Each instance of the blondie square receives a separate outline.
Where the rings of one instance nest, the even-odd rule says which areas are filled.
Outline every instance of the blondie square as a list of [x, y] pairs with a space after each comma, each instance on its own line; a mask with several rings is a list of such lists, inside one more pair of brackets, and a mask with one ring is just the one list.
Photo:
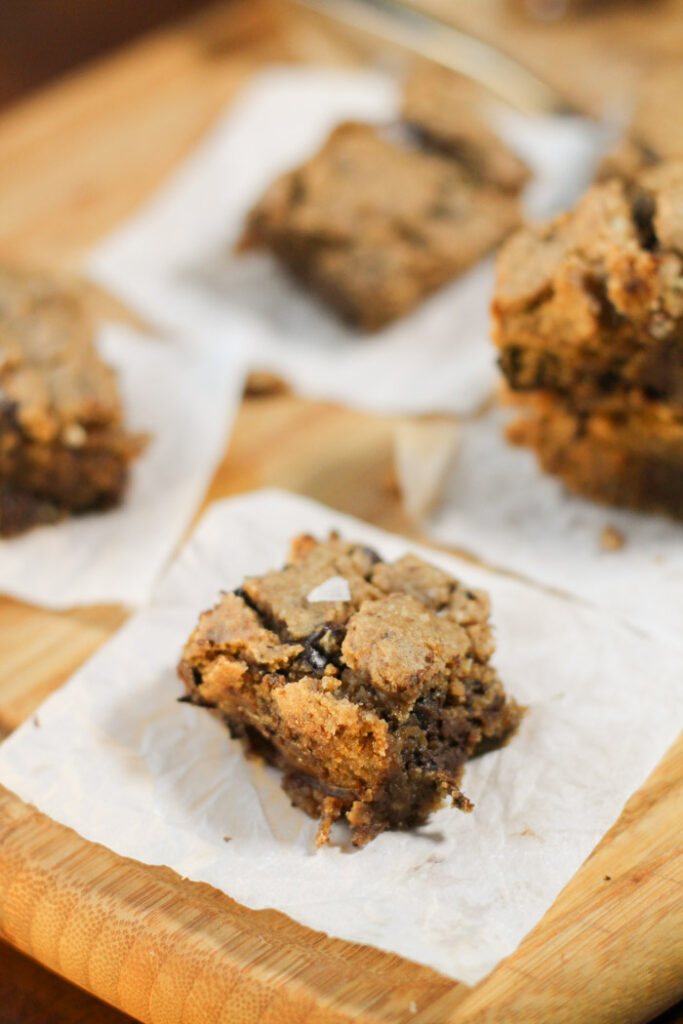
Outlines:
[[249, 215], [241, 246], [266, 246], [293, 273], [312, 288], [346, 320], [368, 331], [376, 330], [410, 311], [425, 297], [494, 249], [520, 221], [518, 197], [479, 179], [460, 162], [431, 147], [425, 147], [404, 125], [386, 129], [350, 122], [335, 129], [321, 150], [308, 163], [276, 180]]
[[592, 412], [619, 409], [626, 396], [636, 389], [643, 396], [683, 410], [683, 161], [672, 161], [644, 173], [631, 185], [616, 179], [591, 188], [574, 210], [542, 225], [525, 228], [511, 238], [499, 254], [497, 284], [493, 302], [493, 338], [500, 351], [500, 365], [513, 391], [548, 389], [563, 395], [577, 411]]
[[128, 434], [122, 423], [122, 411], [113, 371], [102, 362], [93, 346], [93, 325], [78, 295], [42, 274], [4, 266], [0, 270], [0, 536], [10, 536], [37, 524], [51, 522], [68, 513], [105, 508], [118, 503], [124, 490], [129, 463], [141, 449], [142, 439]]
[[524, 229], [511, 239], [499, 256], [497, 289], [493, 301], [494, 339], [500, 351], [500, 366], [525, 415], [508, 430], [509, 439], [533, 449], [543, 469], [560, 477], [571, 491], [604, 502], [683, 517], [683, 161], [668, 161], [638, 175], [631, 182], [616, 178], [590, 189], [575, 209], [544, 225]]
[[326, 843], [332, 822], [345, 815], [356, 845], [363, 845], [385, 829], [418, 824], [447, 797], [464, 810], [472, 806], [458, 788], [467, 758], [504, 742], [519, 722], [521, 710], [506, 694], [490, 661], [493, 651], [488, 598], [411, 554], [388, 564], [369, 548], [342, 541], [335, 533], [324, 543], [304, 534], [293, 542], [288, 564], [281, 570], [246, 579], [238, 590], [225, 594], [215, 608], [203, 613], [184, 650], [178, 671], [190, 703], [211, 709], [247, 748], [283, 770], [283, 787], [294, 804], [320, 820], [318, 843]]

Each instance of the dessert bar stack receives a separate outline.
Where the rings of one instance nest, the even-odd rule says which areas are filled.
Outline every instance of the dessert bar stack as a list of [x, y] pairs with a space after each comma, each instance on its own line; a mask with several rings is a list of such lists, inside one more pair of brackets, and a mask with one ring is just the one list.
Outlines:
[[494, 249], [520, 222], [519, 194], [529, 175], [526, 167], [489, 129], [477, 113], [472, 88], [464, 80], [442, 70], [426, 68], [417, 72], [407, 83], [401, 122], [382, 126], [349, 122], [336, 127], [320, 151], [306, 163], [275, 181], [248, 216], [241, 247], [267, 247], [287, 269], [319, 295], [346, 320], [368, 331], [377, 330], [410, 311], [425, 297]]
[[5, 266], [0, 270], [0, 536], [14, 535], [39, 524], [52, 522], [69, 513], [113, 507], [121, 500], [126, 484], [129, 465], [144, 445], [143, 439], [129, 434], [123, 423], [123, 413], [114, 371], [101, 360], [94, 346], [94, 325], [78, 293], [43, 274]]
[[509, 428], [509, 439], [533, 448], [543, 469], [560, 477], [569, 489], [599, 501], [683, 517], [683, 161], [664, 161], [628, 181], [614, 178], [590, 189], [574, 210], [542, 225], [525, 228], [512, 237], [500, 253], [493, 306], [494, 340], [500, 351], [500, 364], [513, 396], [524, 412]]

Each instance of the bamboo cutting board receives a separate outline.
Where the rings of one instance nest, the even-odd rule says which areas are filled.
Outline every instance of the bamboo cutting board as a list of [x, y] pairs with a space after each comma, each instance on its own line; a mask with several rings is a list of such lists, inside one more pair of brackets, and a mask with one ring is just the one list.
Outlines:
[[[644, 1022], [683, 996], [683, 740], [674, 747], [522, 947], [474, 991], [395, 956], [316, 934], [275, 912], [247, 910], [212, 888], [183, 880], [170, 871], [124, 860], [43, 816], [0, 787], [0, 935], [51, 968], [138, 1019], [155, 1024], [215, 1022], [281, 1024], [360, 1021], [372, 1024], [468, 1022]], [[194, 142], [251, 71], [268, 60], [354, 61], [356, 50], [283, 6], [246, 0], [153, 37], [7, 113], [0, 123], [0, 252], [75, 267], [84, 248], [128, 213]], [[288, 487], [390, 529], [409, 532], [392, 480], [391, 453], [396, 421], [284, 396], [245, 400], [229, 447], [208, 499], [267, 484]], [[0, 599], [0, 736], [12, 730], [124, 620], [120, 608], [97, 608], [54, 614]]]

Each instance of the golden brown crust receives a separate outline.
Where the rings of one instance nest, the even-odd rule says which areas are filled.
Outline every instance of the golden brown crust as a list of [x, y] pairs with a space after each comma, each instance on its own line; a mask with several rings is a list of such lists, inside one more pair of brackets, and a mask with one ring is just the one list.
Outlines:
[[203, 613], [200, 617], [199, 624], [189, 641], [186, 650], [187, 657], [198, 662], [202, 660], [204, 650], [210, 653], [212, 658], [219, 653], [239, 657], [272, 670], [281, 669], [302, 652], [301, 644], [283, 644], [277, 634], [263, 627], [260, 618], [252, 608], [245, 604], [241, 596], [227, 592], [216, 607]]
[[616, 178], [590, 189], [574, 210], [543, 226], [523, 229], [500, 253], [494, 308], [494, 339], [500, 350], [500, 364], [511, 389], [526, 408], [526, 416], [510, 428], [509, 439], [533, 448], [543, 469], [560, 477], [569, 489], [593, 499], [678, 516], [683, 515], [683, 160], [664, 162], [639, 175], [630, 184]]
[[471, 646], [466, 630], [446, 619], [438, 620], [434, 612], [412, 596], [402, 593], [393, 593], [378, 600], [364, 602], [348, 626], [342, 646], [342, 654], [345, 662], [352, 671], [366, 673], [372, 687], [395, 696], [406, 691], [412, 696], [429, 681], [439, 678], [447, 680], [463, 657], [467, 655]]
[[107, 507], [118, 502], [125, 485], [128, 464], [141, 448], [143, 439], [129, 436], [122, 425], [122, 411], [114, 373], [98, 356], [93, 344], [93, 323], [77, 292], [45, 275], [10, 267], [0, 267], [0, 535], [11, 535], [39, 522], [53, 521], [65, 512]]
[[[368, 548], [343, 542], [337, 535], [322, 544], [306, 534], [293, 542], [289, 564], [282, 570], [246, 580], [238, 592], [226, 594], [215, 609], [204, 613], [186, 646], [179, 669], [190, 702], [212, 708], [238, 738], [284, 771], [283, 785], [294, 803], [311, 815], [322, 817], [318, 840], [325, 841], [334, 818], [345, 815], [353, 830], [353, 841], [362, 845], [384, 828], [406, 826], [421, 820], [449, 794], [460, 807], [470, 807], [458, 788], [465, 761], [477, 748], [502, 742], [517, 725], [521, 711], [506, 695], [489, 660], [493, 651], [486, 595], [468, 590], [445, 573], [410, 555], [389, 565]], [[315, 601], [315, 588], [330, 578], [346, 580], [348, 601]]]
[[513, 390], [551, 389], [568, 396], [576, 407], [589, 411], [604, 411], [623, 400], [625, 392], [635, 390], [683, 409], [683, 161], [664, 164], [640, 176], [636, 186], [628, 187], [616, 179], [591, 189], [574, 210], [541, 227], [523, 228], [500, 252], [493, 308], [493, 337], [501, 353], [501, 367]]
[[559, 477], [570, 491], [603, 503], [628, 507], [683, 518], [683, 421], [669, 415], [670, 411], [659, 407], [657, 416], [651, 408], [625, 416], [583, 415], [547, 395], [532, 401], [527, 416], [513, 423], [507, 431], [511, 442], [532, 448], [544, 470]]

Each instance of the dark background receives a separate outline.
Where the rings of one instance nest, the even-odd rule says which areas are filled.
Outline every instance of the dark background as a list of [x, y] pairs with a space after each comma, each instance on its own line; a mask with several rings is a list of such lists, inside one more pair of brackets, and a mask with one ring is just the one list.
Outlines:
[[80, 63], [101, 55], [142, 33], [192, 10], [208, 4], [208, 0], [0, 0], [0, 107]]

